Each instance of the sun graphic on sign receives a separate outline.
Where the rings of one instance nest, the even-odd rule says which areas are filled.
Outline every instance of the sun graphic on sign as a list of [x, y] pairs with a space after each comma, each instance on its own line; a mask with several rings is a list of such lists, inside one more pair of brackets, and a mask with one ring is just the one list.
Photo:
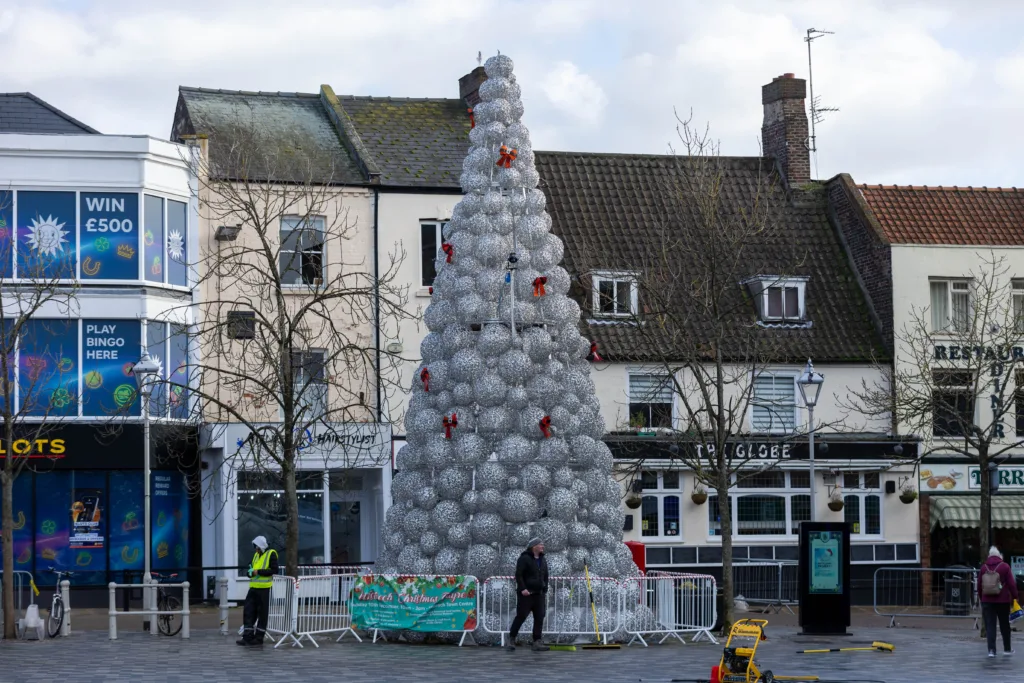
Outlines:
[[63, 251], [63, 244], [67, 243], [66, 236], [69, 232], [62, 229], [66, 223], [58, 223], [56, 218], [51, 215], [44, 219], [31, 219], [31, 223], [28, 227], [30, 233], [28, 239], [29, 245], [40, 254], [55, 256], [58, 250]]
[[184, 240], [182, 234], [176, 230], [169, 231], [167, 242], [167, 247], [169, 256], [174, 259], [180, 261], [183, 255], [184, 245]]

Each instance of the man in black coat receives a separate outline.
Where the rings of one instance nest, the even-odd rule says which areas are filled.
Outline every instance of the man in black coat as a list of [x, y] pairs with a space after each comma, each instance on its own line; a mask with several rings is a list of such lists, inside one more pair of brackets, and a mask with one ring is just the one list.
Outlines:
[[548, 567], [544, 554], [544, 544], [540, 538], [533, 538], [518, 559], [515, 574], [517, 589], [517, 614], [511, 626], [509, 650], [514, 652], [516, 638], [521, 627], [529, 614], [533, 614], [532, 651], [546, 651], [550, 649], [541, 642], [548, 586]]

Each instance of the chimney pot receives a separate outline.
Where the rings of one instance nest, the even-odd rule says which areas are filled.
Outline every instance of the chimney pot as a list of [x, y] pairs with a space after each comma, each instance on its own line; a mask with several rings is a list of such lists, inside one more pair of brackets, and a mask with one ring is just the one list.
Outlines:
[[784, 74], [783, 73], [783, 78], [791, 79], [795, 77], [794, 73], [789, 72]]

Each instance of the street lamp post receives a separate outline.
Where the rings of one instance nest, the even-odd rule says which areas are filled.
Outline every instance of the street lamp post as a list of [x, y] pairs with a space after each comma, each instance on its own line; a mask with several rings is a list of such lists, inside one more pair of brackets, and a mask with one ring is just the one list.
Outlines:
[[808, 359], [805, 369], [796, 381], [804, 402], [808, 409], [809, 429], [809, 468], [810, 490], [810, 521], [814, 522], [816, 509], [815, 494], [816, 487], [815, 476], [815, 434], [814, 411], [824, 379], [823, 375], [814, 371], [812, 361]]
[[[142, 399], [142, 408], [144, 432], [144, 455], [143, 460], [144, 494], [144, 571], [143, 583], [148, 583], [151, 575], [151, 522], [150, 429], [150, 399], [153, 387], [153, 382], [160, 370], [160, 364], [146, 352], [142, 357], [132, 368]], [[144, 607], [148, 609], [149, 603]]]

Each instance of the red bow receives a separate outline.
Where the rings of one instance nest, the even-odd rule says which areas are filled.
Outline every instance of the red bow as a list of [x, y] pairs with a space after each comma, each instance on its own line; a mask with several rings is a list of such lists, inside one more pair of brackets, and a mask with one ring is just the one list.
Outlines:
[[593, 362], [601, 362], [603, 361], [602, 357], [598, 353], [598, 344], [595, 342], [591, 342], [590, 349], [588, 359]]
[[536, 298], [542, 296], [546, 294], [545, 286], [547, 282], [547, 276], [541, 276], [534, 279], [533, 284], [533, 294]]
[[443, 419], [443, 425], [445, 429], [445, 438], [450, 440], [452, 435], [451, 430], [458, 426], [457, 414], [453, 413], [450, 418], [446, 416]]
[[424, 367], [419, 375], [420, 379], [423, 384], [425, 392], [429, 392], [429, 385], [430, 373], [428, 368]]
[[476, 127], [475, 126], [475, 120], [473, 110], [472, 108], [468, 108], [467, 111], [468, 111], [471, 127], [471, 129]]
[[539, 422], [539, 426], [545, 438], [551, 438], [551, 416], [544, 416]]
[[432, 287], [428, 287], [428, 293], [432, 295], [433, 293], [433, 289], [435, 289], [431, 286]]
[[510, 168], [512, 163], [517, 157], [517, 149], [509, 149], [506, 145], [502, 145], [500, 149], [500, 158], [496, 163], [497, 167]]
[[446, 262], [451, 264], [452, 257], [454, 253], [454, 248], [451, 244], [447, 243], [442, 243], [442, 250], [446, 255]]

